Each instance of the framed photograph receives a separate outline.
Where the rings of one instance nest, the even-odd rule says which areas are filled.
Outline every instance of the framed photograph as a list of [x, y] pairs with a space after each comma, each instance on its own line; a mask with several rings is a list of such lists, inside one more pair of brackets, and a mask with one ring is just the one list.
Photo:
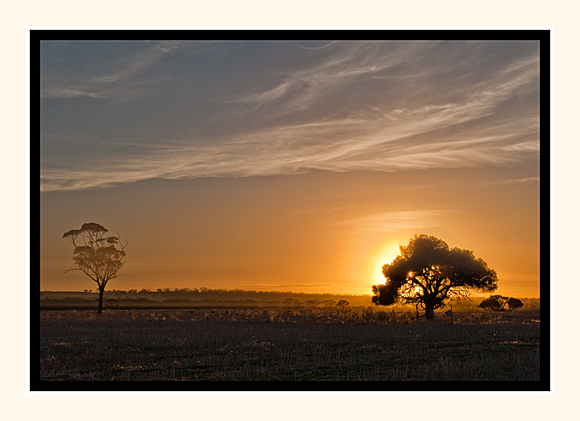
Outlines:
[[[31, 193], [40, 180], [40, 284], [31, 276], [30, 392], [447, 392], [551, 392], [550, 226], [551, 114], [551, 29], [212, 29], [152, 30], [30, 29], [30, 137], [39, 136], [39, 164], [32, 153]], [[31, 265], [34, 261], [36, 238], [31, 239]]]

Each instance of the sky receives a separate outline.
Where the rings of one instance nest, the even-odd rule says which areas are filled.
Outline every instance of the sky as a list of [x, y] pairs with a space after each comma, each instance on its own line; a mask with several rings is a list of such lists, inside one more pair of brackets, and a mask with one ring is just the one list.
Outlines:
[[41, 43], [40, 106], [41, 290], [95, 290], [96, 284], [80, 272], [62, 273], [72, 265], [72, 245], [62, 238], [63, 233], [87, 222], [98, 222], [128, 242], [126, 265], [107, 289], [212, 288], [351, 294], [371, 294], [372, 284], [385, 283], [380, 271], [415, 234], [435, 235], [452, 246], [471, 250], [499, 274], [499, 294], [520, 297], [539, 297], [539, 158], [539, 43], [528, 41], [124, 41], [54, 41]]

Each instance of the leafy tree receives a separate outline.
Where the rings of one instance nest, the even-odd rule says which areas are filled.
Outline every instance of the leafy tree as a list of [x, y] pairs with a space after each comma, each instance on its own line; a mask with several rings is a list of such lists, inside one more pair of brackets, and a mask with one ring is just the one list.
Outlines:
[[511, 311], [524, 306], [521, 300], [514, 298], [506, 297], [499, 295], [493, 295], [481, 302], [478, 307], [488, 310], [497, 311]]
[[426, 319], [431, 320], [434, 316], [434, 310], [443, 307], [452, 299], [468, 298], [475, 291], [493, 292], [497, 287], [497, 276], [495, 271], [489, 268], [483, 260], [475, 257], [471, 251], [457, 248], [452, 249], [443, 241], [433, 236], [421, 235], [416, 235], [410, 241], [408, 246], [400, 246], [400, 254], [390, 264], [386, 264], [381, 268], [387, 282], [383, 285], [374, 285], [372, 302], [378, 305], [392, 305], [398, 302], [402, 304], [413, 304], [425, 310]]
[[504, 310], [504, 307], [508, 300], [500, 295], [493, 295], [481, 302], [478, 307], [488, 310], [496, 311], [500, 311]]
[[342, 299], [338, 301], [337, 306], [337, 307], [342, 308], [347, 308], [345, 307], [349, 306], [349, 302], [346, 300]]
[[508, 308], [510, 311], [515, 310], [518, 308], [524, 307], [523, 306], [523, 304], [521, 300], [514, 298], [510, 298], [508, 301]]
[[324, 306], [332, 306], [336, 305], [336, 301], [331, 299], [327, 299], [329, 300], [323, 300], [320, 304]]
[[288, 305], [299, 305], [300, 303], [301, 302], [297, 299], [293, 298], [288, 297], [290, 298], [286, 298], [283, 302], [283, 304]]
[[81, 271], [98, 284], [99, 291], [98, 308], [97, 313], [102, 313], [104, 291], [108, 281], [119, 276], [118, 271], [122, 268], [125, 263], [125, 250], [127, 243], [121, 244], [118, 236], [104, 236], [109, 231], [101, 225], [96, 223], [84, 223], [80, 229], [74, 229], [65, 233], [63, 237], [73, 244], [74, 248], [73, 257], [73, 264], [71, 268], [65, 271], [65, 273], [75, 270]]

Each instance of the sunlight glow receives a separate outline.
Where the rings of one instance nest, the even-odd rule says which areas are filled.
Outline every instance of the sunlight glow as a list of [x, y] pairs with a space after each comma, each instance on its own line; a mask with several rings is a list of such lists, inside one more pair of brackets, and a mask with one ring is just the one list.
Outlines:
[[[400, 257], [415, 235], [431, 235], [461, 249], [472, 250], [498, 273], [500, 294], [515, 297], [539, 297], [540, 289], [540, 97], [540, 41], [531, 40], [381, 41], [363, 40], [262, 42], [238, 40], [215, 42], [185, 40], [114, 42], [87, 40], [41, 42], [39, 47], [41, 115], [40, 126], [41, 261], [40, 290], [80, 291], [96, 286], [82, 271], [62, 276], [74, 261], [74, 254], [62, 233], [84, 223], [103, 223], [129, 241], [127, 264], [106, 290], [205, 288], [229, 290], [356, 294], [372, 294], [372, 285], [385, 285], [382, 267]], [[430, 269], [408, 264], [400, 272], [410, 286], [423, 283]]]
[[399, 245], [396, 241], [392, 241], [384, 245], [374, 253], [374, 257], [370, 263], [370, 271], [373, 275], [372, 281], [376, 283], [384, 283], [385, 279], [382, 273], [382, 266], [391, 263], [399, 253]]

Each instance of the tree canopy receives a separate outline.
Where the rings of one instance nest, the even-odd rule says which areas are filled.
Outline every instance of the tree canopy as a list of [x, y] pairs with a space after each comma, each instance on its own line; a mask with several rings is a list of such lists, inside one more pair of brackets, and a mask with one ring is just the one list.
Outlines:
[[378, 305], [391, 305], [398, 302], [405, 304], [410, 303], [425, 309], [427, 319], [432, 319], [434, 309], [443, 307], [452, 299], [466, 298], [476, 291], [491, 292], [497, 289], [497, 276], [495, 271], [489, 268], [483, 260], [475, 257], [472, 251], [458, 248], [450, 248], [444, 241], [432, 236], [422, 235], [415, 235], [406, 247], [400, 246], [400, 254], [390, 264], [386, 264], [381, 268], [387, 282], [383, 285], [374, 285], [372, 302]]
[[499, 295], [493, 295], [488, 298], [482, 301], [478, 307], [488, 310], [497, 311], [512, 311], [524, 306], [521, 300], [514, 298], [506, 297]]

